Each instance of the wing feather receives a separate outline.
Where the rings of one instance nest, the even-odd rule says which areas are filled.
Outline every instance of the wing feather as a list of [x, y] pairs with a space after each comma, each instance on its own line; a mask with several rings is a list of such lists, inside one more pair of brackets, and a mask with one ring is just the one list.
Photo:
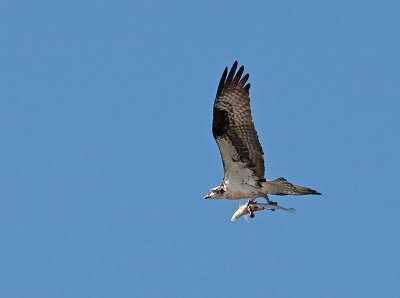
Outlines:
[[235, 62], [232, 66], [230, 71], [229, 72], [228, 76], [226, 80], [224, 88], [225, 87], [230, 88], [232, 83], [233, 78], [236, 71], [237, 65], [238, 64], [236, 60]]
[[244, 76], [243, 77], [238, 84], [238, 87], [243, 87], [247, 81], [249, 77], [249, 74], [247, 74]]
[[224, 166], [224, 176], [235, 174], [239, 174], [242, 168], [248, 175], [248, 168], [256, 176], [260, 179], [264, 178], [265, 172], [263, 154], [264, 154], [252, 119], [249, 94], [250, 83], [246, 84], [250, 74], [242, 75], [245, 67], [241, 66], [236, 74], [237, 64], [236, 60], [228, 74], [227, 67], [223, 73], [218, 88], [214, 106], [213, 125], [212, 130], [220, 151]]

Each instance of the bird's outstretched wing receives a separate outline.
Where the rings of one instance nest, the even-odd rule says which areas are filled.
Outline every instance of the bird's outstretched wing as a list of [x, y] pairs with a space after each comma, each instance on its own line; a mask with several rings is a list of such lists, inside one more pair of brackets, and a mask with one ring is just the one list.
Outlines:
[[225, 68], [219, 84], [214, 105], [212, 131], [219, 148], [223, 162], [224, 168], [224, 178], [234, 175], [243, 175], [247, 176], [252, 175], [260, 179], [264, 179], [265, 169], [264, 165], [263, 152], [252, 118], [251, 111], [249, 94], [250, 84], [246, 83], [249, 77], [249, 74], [242, 76], [244, 69], [242, 65], [236, 73], [237, 65], [238, 65], [236, 60], [228, 74], [228, 68]]

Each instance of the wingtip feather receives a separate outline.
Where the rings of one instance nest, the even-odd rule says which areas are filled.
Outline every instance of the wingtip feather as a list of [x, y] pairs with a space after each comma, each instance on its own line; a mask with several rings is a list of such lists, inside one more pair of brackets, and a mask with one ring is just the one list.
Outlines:
[[228, 71], [228, 67], [225, 67], [225, 68], [220, 80], [217, 91], [217, 96], [222, 93], [225, 83]]
[[238, 64], [236, 60], [235, 62], [232, 66], [227, 77], [226, 81], [226, 85], [229, 87], [231, 84], [233, 80], [234, 76], [236, 72], [237, 66]]
[[249, 88], [250, 90], [251, 84], [249, 83], [245, 85], [243, 89], [248, 93], [249, 93]]

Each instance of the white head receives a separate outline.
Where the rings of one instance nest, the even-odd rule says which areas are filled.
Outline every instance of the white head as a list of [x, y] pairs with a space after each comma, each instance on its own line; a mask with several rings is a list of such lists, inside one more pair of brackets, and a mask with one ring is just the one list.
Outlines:
[[204, 198], [205, 199], [210, 199], [208, 198], [215, 199], [223, 199], [224, 197], [224, 193], [225, 191], [222, 185], [219, 186], [211, 189]]

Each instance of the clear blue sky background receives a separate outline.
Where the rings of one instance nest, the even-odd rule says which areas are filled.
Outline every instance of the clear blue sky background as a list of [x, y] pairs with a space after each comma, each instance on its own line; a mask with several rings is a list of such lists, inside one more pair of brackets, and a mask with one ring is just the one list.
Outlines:
[[[174, 1], [2, 1], [0, 8], [0, 297], [392, 297], [400, 297], [399, 185], [400, 37], [400, 5], [397, 1]], [[323, 193], [320, 197], [276, 197], [280, 205], [296, 208], [296, 213], [261, 212], [249, 223], [242, 220], [233, 223], [229, 220], [239, 202], [203, 200], [208, 190], [221, 182], [223, 171], [219, 153], [211, 133], [212, 107], [218, 81], [225, 66], [231, 66], [236, 58], [250, 75], [253, 116], [265, 154], [267, 179], [284, 177], [293, 182], [314, 188]]]

